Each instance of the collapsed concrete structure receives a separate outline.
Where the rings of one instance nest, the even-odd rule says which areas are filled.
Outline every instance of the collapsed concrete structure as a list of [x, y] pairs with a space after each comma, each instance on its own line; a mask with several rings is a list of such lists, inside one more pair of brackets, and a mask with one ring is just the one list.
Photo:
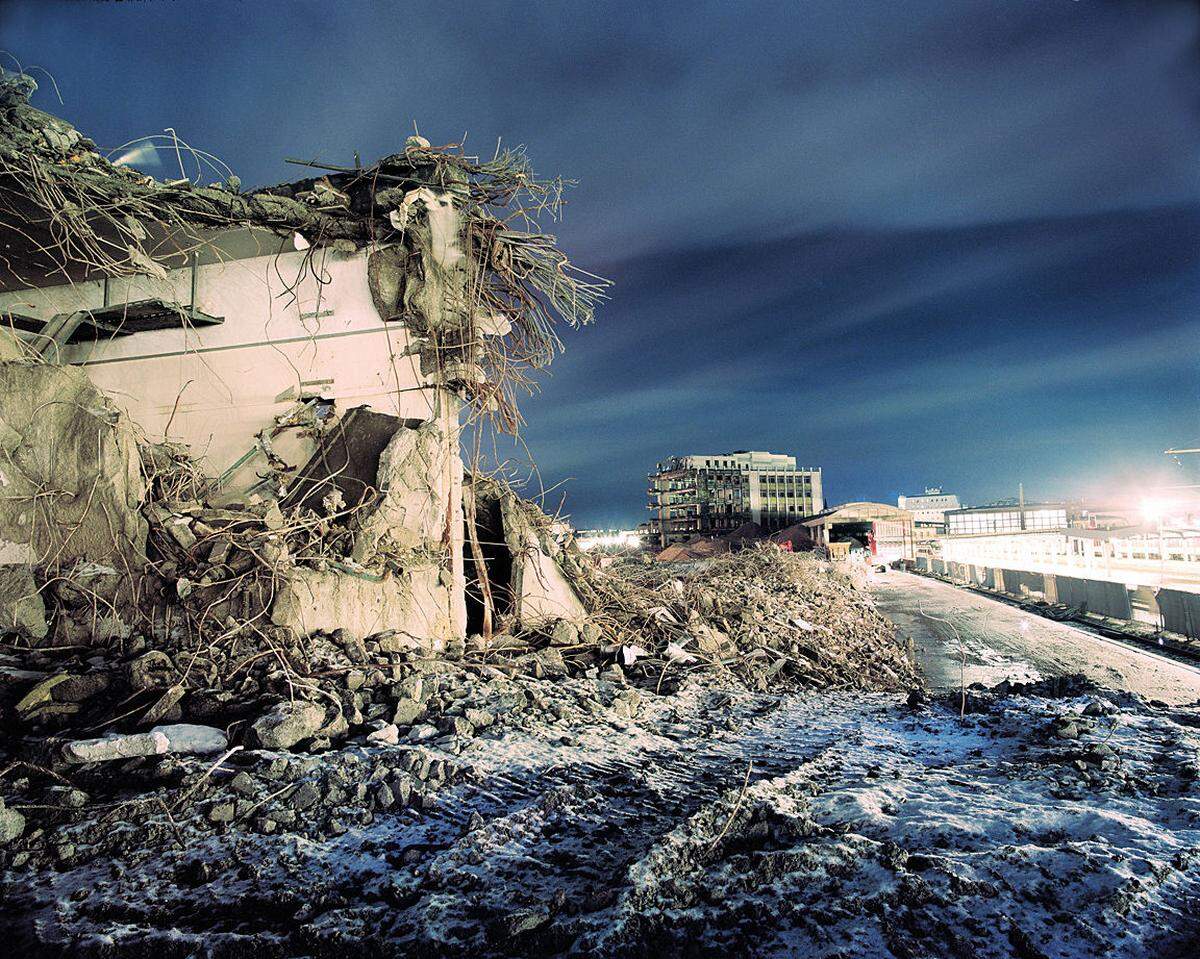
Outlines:
[[[187, 622], [222, 632], [278, 628], [299, 636], [338, 629], [358, 640], [385, 632], [436, 651], [505, 614], [522, 621], [581, 615], [582, 607], [547, 550], [554, 548], [506, 492], [493, 490], [505, 562], [489, 576], [478, 529], [464, 518], [463, 424], [516, 428], [515, 393], [560, 347], [553, 325], [589, 323], [606, 283], [575, 269], [550, 236], [509, 225], [557, 208], [563, 183], [536, 179], [520, 149], [482, 161], [412, 136], [403, 151], [366, 168], [321, 167], [317, 177], [245, 194], [232, 174], [210, 185], [185, 173], [183, 156], [203, 173], [212, 158], [174, 142], [183, 177], [164, 183], [109, 161], [74, 127], [29, 105], [30, 78], [6, 74], [0, 81], [0, 319], [8, 332], [0, 358], [0, 484], [0, 611], [4, 624], [39, 642], [54, 630], [80, 641], [79, 617], [59, 614], [88, 599], [92, 640], [167, 627], [163, 605], [201, 595], [208, 605]], [[219, 588], [254, 567], [255, 597]], [[477, 599], [490, 609], [468, 623], [468, 555]], [[492, 588], [512, 594], [505, 610], [492, 610]]]

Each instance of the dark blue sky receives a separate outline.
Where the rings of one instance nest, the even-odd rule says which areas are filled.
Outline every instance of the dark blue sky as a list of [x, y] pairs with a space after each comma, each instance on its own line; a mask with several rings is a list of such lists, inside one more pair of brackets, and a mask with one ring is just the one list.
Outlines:
[[1032, 497], [1132, 492], [1163, 475], [1167, 445], [1200, 444], [1200, 9], [1194, 0], [817, 0], [788, 3], [477, 3], [466, 6], [382, 2], [7, 2], [0, 2], [0, 47], [55, 74], [65, 106], [44, 85], [36, 100], [108, 146], [173, 126], [189, 142], [221, 156], [250, 186], [297, 178], [284, 156], [317, 156], [335, 164], [396, 151], [415, 124], [434, 143], [468, 137], [468, 146], [489, 153], [498, 137], [527, 144], [538, 170], [580, 180], [557, 234], [580, 264], [617, 282], [596, 327], [566, 336], [568, 350], [529, 402], [524, 437], [547, 486], [565, 482], [567, 508], [580, 524], [624, 525], [644, 519], [645, 472], [665, 454], [753, 448], [795, 453], [804, 464], [823, 465], [831, 500], [888, 499], [936, 482], [974, 502], [1012, 494], [1021, 480]]

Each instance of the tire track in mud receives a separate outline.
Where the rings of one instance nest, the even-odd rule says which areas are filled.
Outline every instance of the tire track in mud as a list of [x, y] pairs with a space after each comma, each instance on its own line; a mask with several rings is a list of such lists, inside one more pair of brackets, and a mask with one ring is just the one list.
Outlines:
[[[740, 787], [752, 762], [749, 785], [784, 776], [844, 742], [852, 729], [832, 723], [810, 696], [779, 699], [698, 691], [670, 700], [649, 700], [637, 722], [596, 721], [584, 727], [509, 729], [501, 740], [483, 741], [465, 759], [476, 764], [479, 779], [444, 788], [426, 809], [379, 816], [373, 824], [321, 843], [248, 834], [207, 837], [197, 848], [163, 852], [123, 866], [96, 862], [53, 878], [26, 898], [39, 945], [74, 955], [164, 956], [188, 942], [212, 956], [249, 954], [340, 956], [349, 941], [370, 943], [363, 955], [389, 954], [406, 945], [417, 955], [562, 953], [605, 918], [629, 889], [629, 872], [675, 830]], [[214, 865], [215, 878], [200, 887], [178, 879], [185, 862], [199, 856]], [[84, 885], [98, 894], [75, 898]]]
[[[1093, 739], [1112, 738], [1131, 774], [1063, 795], [1063, 785], [1081, 781], [1062, 764], [1081, 747], [1046, 734], [1064, 708], [1077, 716], [1085, 702], [1004, 701], [964, 720], [945, 705], [911, 711], [884, 694], [796, 695], [777, 701], [745, 696], [713, 706], [702, 694], [647, 703], [635, 723], [601, 718], [583, 725], [512, 728], [463, 754], [480, 776], [443, 789], [425, 810], [385, 814], [330, 841], [251, 834], [211, 836], [187, 854], [213, 863], [216, 877], [199, 888], [176, 881], [183, 856], [161, 853], [110, 872], [108, 863], [60, 874], [38, 897], [35, 920], [60, 955], [167, 956], [356, 956], [743, 954], [820, 956], [970, 954], [986, 959], [1043, 951], [1071, 929], [1071, 942], [1116, 926], [1130, 931], [1123, 957], [1180, 942], [1179, 909], [1193, 896], [1195, 806], [1187, 804], [1195, 752], [1195, 714], [1180, 709], [1167, 716], [1139, 706], [1114, 727], [1097, 726]], [[1112, 874], [1112, 857], [1154, 864], [1159, 883]], [[1031, 904], [1024, 893], [1038, 876], [1047, 893]], [[82, 884], [93, 884], [97, 895], [72, 899]], [[1067, 917], [1055, 902], [1076, 903]]]
[[[459, 796], [446, 796], [423, 825], [427, 838], [423, 848], [433, 854], [425, 869], [400, 895], [405, 907], [387, 933], [393, 941], [408, 939], [428, 950], [471, 948], [484, 955], [489, 949], [548, 955], [569, 951], [580, 936], [604, 925], [630, 891], [630, 873], [679, 828], [707, 814], [726, 816], [731, 797], [745, 781], [748, 787], [791, 779], [804, 767], [837, 752], [854, 733], [836, 727], [798, 741], [794, 725], [813, 718], [808, 709], [784, 706], [753, 715], [740, 730], [680, 743], [657, 742], [642, 749], [622, 750], [618, 741], [609, 754], [583, 754], [577, 761], [557, 763], [532, 775], [498, 774], [487, 779], [483, 790], [462, 789]], [[484, 820], [461, 832], [474, 815]]]

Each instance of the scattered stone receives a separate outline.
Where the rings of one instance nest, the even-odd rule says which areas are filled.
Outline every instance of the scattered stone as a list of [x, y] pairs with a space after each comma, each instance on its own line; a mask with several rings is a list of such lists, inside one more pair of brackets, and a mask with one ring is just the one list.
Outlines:
[[464, 712], [465, 719], [475, 727], [479, 729], [490, 727], [495, 723], [496, 719], [494, 714], [486, 710], [474, 708], [467, 708]]
[[160, 650], [153, 650], [143, 654], [131, 662], [128, 667], [130, 686], [136, 691], [151, 689], [165, 689], [172, 685], [175, 672], [174, 666], [169, 656]]
[[579, 644], [580, 634], [576, 625], [568, 620], [560, 619], [555, 625], [550, 635], [551, 643], [555, 646], [574, 646]]
[[0, 845], [5, 845], [20, 837], [24, 831], [26, 822], [25, 818], [18, 810], [9, 809], [2, 798], [0, 798]]
[[232, 802], [220, 802], [212, 807], [209, 811], [208, 815], [208, 819], [215, 823], [227, 823], [232, 822], [235, 817], [236, 811], [236, 805]]
[[263, 749], [289, 749], [301, 741], [316, 736], [325, 725], [325, 709], [311, 702], [299, 701], [280, 703], [253, 724], [250, 731], [253, 741]]
[[394, 723], [384, 725], [368, 734], [366, 737], [367, 741], [387, 745], [396, 745], [399, 740], [399, 729]]
[[1073, 740], [1078, 739], [1080, 734], [1079, 726], [1075, 722], [1068, 719], [1061, 719], [1056, 721], [1053, 727], [1053, 734], [1057, 737], [1062, 739]]
[[306, 781], [290, 794], [288, 801], [292, 808], [298, 810], [305, 810], [317, 805], [321, 800], [321, 791], [313, 781]]
[[34, 579], [32, 567], [21, 562], [20, 564], [0, 565], [0, 629], [15, 632], [31, 639], [41, 639], [47, 636], [49, 630], [43, 598]]
[[254, 778], [244, 771], [236, 774], [229, 784], [231, 789], [243, 796], [250, 797], [256, 795], [258, 791], [258, 785]]
[[416, 699], [405, 698], [398, 701], [394, 710], [392, 722], [397, 725], [412, 725], [425, 714], [425, 706]]
[[70, 742], [64, 748], [64, 756], [69, 762], [88, 763], [171, 753], [181, 753], [202, 755], [220, 752], [227, 748], [228, 742], [224, 733], [216, 728], [189, 724], [176, 724], [156, 727], [147, 733], [125, 734], [96, 739]]
[[54, 689], [58, 686], [67, 682], [71, 679], [71, 675], [63, 673], [52, 676], [36, 684], [16, 705], [16, 711], [21, 715], [32, 711], [45, 704], [52, 702]]
[[468, 738], [474, 736], [475, 730], [471, 722], [464, 717], [460, 716], [452, 716], [442, 722], [442, 731], [450, 733], [457, 736]]
[[178, 718], [181, 711], [177, 708], [185, 693], [185, 688], [181, 685], [177, 684], [169, 687], [163, 694], [146, 712], [142, 718], [142, 723], [155, 724], [167, 719]]
[[68, 786], [55, 786], [50, 789], [49, 793], [56, 804], [63, 808], [74, 809], [82, 808], [87, 805], [88, 797], [86, 793], [76, 788]]

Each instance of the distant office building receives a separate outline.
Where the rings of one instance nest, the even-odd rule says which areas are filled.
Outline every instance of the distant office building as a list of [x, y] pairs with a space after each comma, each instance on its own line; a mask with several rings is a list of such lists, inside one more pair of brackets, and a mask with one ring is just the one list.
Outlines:
[[747, 523], [756, 523], [766, 532], [782, 529], [824, 509], [821, 468], [799, 468], [793, 456], [757, 451], [736, 451], [728, 454], [674, 456], [658, 464], [655, 472], [649, 474], [650, 530], [662, 546], [700, 536], [715, 536], [731, 532]]
[[945, 494], [940, 487], [927, 487], [923, 495], [906, 496], [901, 494], [898, 498], [898, 507], [913, 513], [914, 522], [918, 524], [943, 524], [946, 511], [960, 509], [961, 505], [956, 494]]
[[1023, 505], [999, 505], [948, 510], [945, 514], [946, 534], [950, 536], [1024, 532], [1029, 531], [1062, 530], [1068, 526], [1066, 505], [1060, 504], [1041, 504], [1027, 503]]

